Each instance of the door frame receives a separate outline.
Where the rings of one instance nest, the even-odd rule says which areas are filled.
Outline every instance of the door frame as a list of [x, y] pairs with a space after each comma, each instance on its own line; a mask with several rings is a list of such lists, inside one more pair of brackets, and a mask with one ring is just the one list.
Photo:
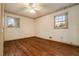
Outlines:
[[0, 40], [0, 56], [3, 56], [3, 52], [4, 44], [3, 46], [4, 40], [4, 4], [2, 3], [0, 3], [0, 37], [1, 35]]

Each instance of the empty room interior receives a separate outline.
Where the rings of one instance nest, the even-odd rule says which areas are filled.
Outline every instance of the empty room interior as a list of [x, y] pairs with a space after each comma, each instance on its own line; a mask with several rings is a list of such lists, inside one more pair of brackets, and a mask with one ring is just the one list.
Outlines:
[[79, 4], [77, 3], [0, 3], [0, 55], [3, 56], [79, 56]]

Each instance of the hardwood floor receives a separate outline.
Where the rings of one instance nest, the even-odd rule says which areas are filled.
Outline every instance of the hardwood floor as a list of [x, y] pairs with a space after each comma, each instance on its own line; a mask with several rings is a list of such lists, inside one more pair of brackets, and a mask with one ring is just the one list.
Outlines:
[[53, 41], [43, 39], [34, 37], [30, 38], [17, 40], [9, 41], [8, 41], [4, 43], [4, 56], [79, 56], [79, 47], [72, 46], [61, 43], [60, 43]]

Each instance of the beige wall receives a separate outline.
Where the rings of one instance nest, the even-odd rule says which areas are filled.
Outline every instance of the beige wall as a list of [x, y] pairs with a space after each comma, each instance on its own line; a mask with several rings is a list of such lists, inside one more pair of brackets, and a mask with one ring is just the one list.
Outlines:
[[[79, 45], [79, 25], [78, 27], [79, 23], [79, 5], [72, 7], [61, 11], [50, 14], [39, 18], [35, 20], [29, 18], [16, 15], [8, 13], [5, 13], [5, 20], [6, 20], [6, 16], [12, 16], [20, 18], [20, 28], [7, 28], [7, 26], [6, 26], [5, 27], [5, 41], [9, 40], [13, 40], [16, 39], [29, 37], [34, 36], [36, 36], [44, 38], [49, 39], [50, 36], [53, 38], [49, 40], [53, 40], [62, 42], [71, 44], [71, 43], [75, 45]], [[68, 13], [69, 28], [67, 29], [54, 29], [54, 16], [65, 12], [69, 12]], [[5, 21], [5, 26], [6, 24], [6, 23]]]
[[[5, 41], [10, 40], [18, 39], [21, 38], [25, 38], [30, 37], [35, 35], [34, 32], [34, 20], [29, 18], [16, 15], [8, 13], [5, 13], [5, 26], [6, 24], [5, 29]], [[11, 16], [20, 18], [20, 28], [9, 28], [7, 27], [6, 18], [7, 16]]]
[[[37, 25], [36, 26], [36, 36], [44, 38], [49, 39], [49, 35], [50, 36], [53, 38], [49, 40], [53, 40], [62, 42], [71, 44], [71, 43], [75, 45], [79, 45], [79, 5], [76, 6], [72, 7], [61, 11], [57, 12], [44, 16], [37, 19], [35, 20], [37, 21], [35, 21]], [[54, 16], [65, 12], [68, 12], [68, 16], [69, 28], [67, 29], [54, 29]]]

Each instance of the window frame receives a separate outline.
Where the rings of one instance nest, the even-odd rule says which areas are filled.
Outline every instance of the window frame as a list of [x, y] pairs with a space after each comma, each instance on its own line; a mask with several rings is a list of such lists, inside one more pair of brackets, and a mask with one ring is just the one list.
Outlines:
[[[54, 16], [54, 29], [68, 29], [68, 12], [67, 12], [57, 15]], [[61, 16], [62, 16], [65, 15], [65, 26], [67, 27], [56, 27], [56, 19], [55, 19], [58, 15], [58, 17]]]
[[[15, 17], [11, 16], [7, 16], [6, 21], [7, 23], [7, 27], [10, 28], [20, 28], [20, 18]], [[13, 18], [16, 24], [14, 25], [16, 26], [9, 26], [8, 23], [8, 17], [9, 17]], [[17, 22], [17, 20], [18, 20], [18, 21]]]

